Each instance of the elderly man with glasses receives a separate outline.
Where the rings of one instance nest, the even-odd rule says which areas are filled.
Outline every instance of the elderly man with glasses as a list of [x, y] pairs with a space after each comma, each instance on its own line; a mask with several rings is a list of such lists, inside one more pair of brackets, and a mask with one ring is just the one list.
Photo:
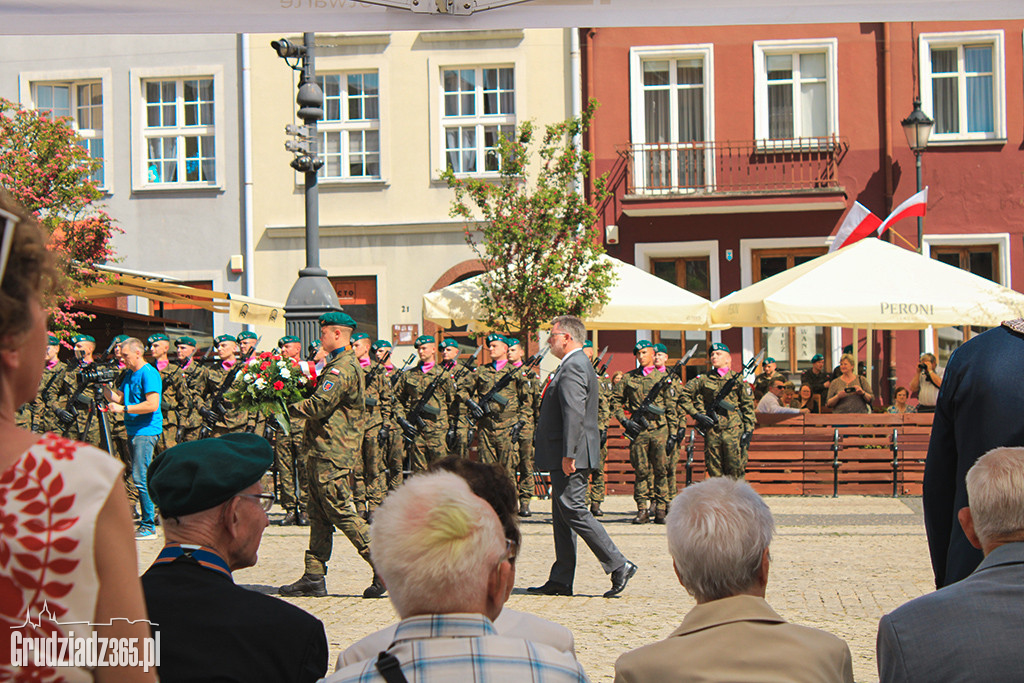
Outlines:
[[264, 438], [250, 433], [231, 433], [218, 438], [182, 443], [155, 457], [149, 471], [149, 488], [161, 512], [166, 545], [141, 579], [153, 632], [159, 632], [161, 649], [159, 671], [161, 681], [223, 680], [312, 682], [326, 674], [328, 651], [323, 623], [305, 611], [279, 599], [235, 585], [231, 572], [255, 565], [262, 534], [268, 524], [267, 513], [274, 501], [273, 494], [262, 492], [261, 479], [273, 462], [273, 449]]

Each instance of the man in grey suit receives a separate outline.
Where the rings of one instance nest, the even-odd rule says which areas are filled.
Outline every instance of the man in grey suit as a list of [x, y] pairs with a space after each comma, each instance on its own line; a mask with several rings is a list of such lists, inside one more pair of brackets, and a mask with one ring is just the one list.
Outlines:
[[1024, 637], [1024, 518], [1024, 447], [992, 449], [976, 461], [966, 475], [968, 506], [958, 510], [958, 519], [970, 543], [982, 551], [984, 558], [979, 566], [965, 579], [907, 603], [880, 620], [877, 643], [877, 660], [881, 683], [909, 681], [940, 683], [947, 681], [1021, 681], [1024, 673], [1020, 650]]
[[600, 440], [598, 424], [599, 385], [594, 368], [582, 350], [587, 331], [578, 317], [560, 316], [554, 319], [549, 341], [552, 353], [562, 361], [543, 389], [535, 433], [535, 463], [538, 470], [550, 472], [555, 561], [551, 568], [548, 581], [543, 586], [528, 588], [529, 593], [549, 595], [571, 595], [576, 563], [576, 536], [580, 536], [598, 559], [606, 574], [611, 574], [612, 586], [603, 597], [612, 597], [620, 593], [638, 569], [616, 547], [601, 524], [596, 521], [587, 506], [587, 483], [591, 469], [600, 467]]

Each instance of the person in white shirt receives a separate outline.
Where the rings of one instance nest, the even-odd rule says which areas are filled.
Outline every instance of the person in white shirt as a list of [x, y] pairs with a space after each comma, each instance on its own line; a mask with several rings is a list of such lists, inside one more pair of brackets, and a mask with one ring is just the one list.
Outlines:
[[782, 404], [781, 398], [785, 391], [785, 381], [781, 378], [773, 379], [768, 388], [768, 392], [762, 397], [757, 406], [755, 412], [759, 413], [778, 414], [802, 414], [809, 413], [809, 409], [799, 409], [786, 406]]
[[943, 368], [937, 366], [937, 359], [932, 353], [926, 353], [921, 355], [919, 362], [918, 371], [910, 380], [910, 391], [917, 394], [918, 402], [918, 412], [934, 412], [944, 372]]

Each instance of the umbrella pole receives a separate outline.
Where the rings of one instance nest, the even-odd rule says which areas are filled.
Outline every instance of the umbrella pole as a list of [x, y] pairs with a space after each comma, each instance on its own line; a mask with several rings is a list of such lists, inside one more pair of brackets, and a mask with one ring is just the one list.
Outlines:
[[873, 386], [872, 378], [873, 376], [873, 363], [872, 359], [873, 355], [873, 333], [874, 331], [872, 326], [867, 326], [867, 344], [866, 351], [867, 349], [866, 361], [867, 377], [870, 385]]

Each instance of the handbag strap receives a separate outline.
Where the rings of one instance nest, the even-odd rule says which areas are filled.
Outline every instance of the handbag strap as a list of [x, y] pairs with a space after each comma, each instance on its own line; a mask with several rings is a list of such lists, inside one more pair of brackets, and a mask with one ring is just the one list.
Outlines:
[[375, 667], [387, 683], [409, 683], [402, 672], [400, 663], [395, 656], [385, 651], [381, 651], [375, 663]]

